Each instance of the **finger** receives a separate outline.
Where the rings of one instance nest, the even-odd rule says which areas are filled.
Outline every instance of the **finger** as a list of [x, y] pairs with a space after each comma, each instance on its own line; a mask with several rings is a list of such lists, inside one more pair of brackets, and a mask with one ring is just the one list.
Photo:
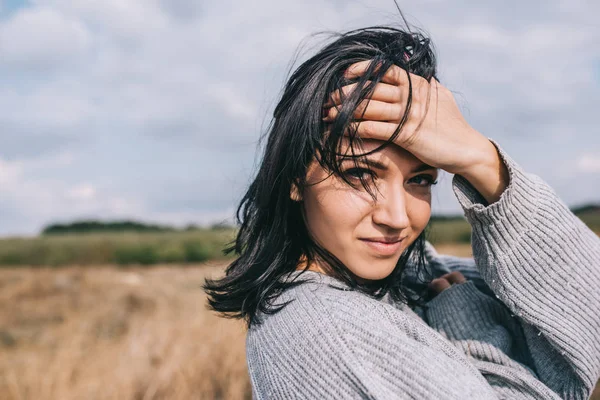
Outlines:
[[[417, 75], [410, 73], [396, 65], [392, 65], [385, 73], [380, 82], [398, 86], [404, 86], [408, 87], [409, 83], [409, 74], [413, 85], [417, 82], [425, 81], [425, 79]], [[348, 79], [352, 79], [360, 77], [364, 75], [368, 69], [371, 62], [369, 59], [365, 61], [361, 61], [351, 65], [344, 73], [344, 77]], [[377, 71], [378, 67], [374, 69]]]
[[344, 132], [348, 136], [352, 132], [357, 132], [355, 133], [364, 139], [372, 139], [386, 141], [390, 138], [398, 127], [399, 124], [387, 122], [366, 120], [366, 121], [355, 122], [351, 123], [349, 131]]
[[459, 271], [452, 271], [454, 272], [447, 273], [439, 277], [447, 280], [452, 284], [457, 284], [466, 282], [466, 279], [463, 274]]
[[448, 273], [446, 279], [452, 284], [458, 284], [466, 282], [466, 279], [463, 274], [459, 271], [454, 271], [450, 273]]
[[[363, 120], [389, 121], [401, 120], [403, 109], [400, 103], [391, 103], [373, 100], [363, 100], [354, 111], [353, 116], [354, 119]], [[326, 112], [326, 116], [322, 119], [325, 121], [332, 121], [339, 115], [340, 111], [338, 107], [331, 107]]]
[[450, 287], [451, 285], [446, 279], [440, 278], [436, 278], [431, 281], [428, 286], [430, 290], [437, 294], [441, 293], [444, 290]]
[[[402, 90], [400, 87], [384, 83], [376, 84], [372, 93], [369, 97], [371, 99], [391, 103], [403, 103]], [[354, 90], [358, 84], [354, 83], [345, 86], [331, 93], [329, 100], [324, 104], [324, 108], [328, 108], [334, 105], [340, 105], [342, 102], [342, 98], [348, 97]], [[367, 81], [368, 85], [372, 81]]]

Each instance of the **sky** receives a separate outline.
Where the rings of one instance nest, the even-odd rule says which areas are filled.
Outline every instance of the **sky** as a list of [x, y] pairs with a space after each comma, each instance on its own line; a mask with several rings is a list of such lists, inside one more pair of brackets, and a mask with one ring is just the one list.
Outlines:
[[[402, 23], [392, 0], [266, 0], [244, 1], [139, 0], [0, 0], [0, 236], [28, 236], [37, 234], [45, 225], [85, 219], [130, 219], [181, 226], [230, 220], [260, 161], [259, 141], [290, 70], [292, 58], [301, 45], [299, 61], [311, 55], [322, 41], [309, 36], [317, 31], [340, 31], [372, 25]], [[410, 23], [428, 33], [436, 48], [441, 83], [452, 90], [468, 122], [487, 137], [495, 139], [509, 155], [527, 171], [543, 178], [570, 207], [600, 201], [600, 133], [597, 110], [600, 98], [600, 2], [593, 0], [539, 1], [423, 0], [398, 2]], [[433, 214], [461, 214], [461, 209], [451, 189], [451, 175], [443, 173], [432, 197]]]

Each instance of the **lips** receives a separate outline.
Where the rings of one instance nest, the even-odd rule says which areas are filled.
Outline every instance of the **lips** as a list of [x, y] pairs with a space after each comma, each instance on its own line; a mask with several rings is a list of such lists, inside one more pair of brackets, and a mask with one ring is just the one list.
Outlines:
[[397, 239], [381, 238], [376, 239], [360, 239], [370, 250], [378, 254], [388, 256], [396, 254], [401, 247], [402, 246], [403, 238]]
[[405, 238], [391, 238], [385, 237], [387, 238], [362, 238], [361, 240], [371, 241], [375, 242], [379, 242], [389, 244], [398, 242], [404, 239]]

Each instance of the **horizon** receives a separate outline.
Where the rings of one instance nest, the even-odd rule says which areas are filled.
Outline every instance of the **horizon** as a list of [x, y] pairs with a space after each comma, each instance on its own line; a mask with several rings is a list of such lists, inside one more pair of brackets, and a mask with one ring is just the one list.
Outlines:
[[[73, 225], [85, 223], [112, 224], [122, 224], [129, 223], [143, 226], [146, 228], [155, 228], [158, 230], [172, 230], [179, 232], [189, 229], [213, 229], [217, 226], [221, 225], [227, 228], [238, 228], [238, 225], [233, 221], [217, 220], [203, 224], [190, 223], [181, 225], [158, 223], [160, 222], [131, 219], [125, 219], [104, 220], [102, 219], [86, 219], [58, 222], [47, 224], [42, 227], [39, 232], [29, 235], [11, 235], [5, 236], [0, 233], [0, 240], [5, 239], [32, 238], [38, 237], [44, 234], [43, 231], [53, 227], [67, 227]], [[575, 213], [581, 212], [583, 209], [592, 208], [600, 210], [600, 202], [596, 203], [588, 203], [568, 208]], [[457, 213], [455, 214], [432, 214], [430, 218], [432, 220], [437, 218], [448, 219], [458, 219], [465, 218], [463, 213]], [[98, 231], [92, 231], [93, 234]]]

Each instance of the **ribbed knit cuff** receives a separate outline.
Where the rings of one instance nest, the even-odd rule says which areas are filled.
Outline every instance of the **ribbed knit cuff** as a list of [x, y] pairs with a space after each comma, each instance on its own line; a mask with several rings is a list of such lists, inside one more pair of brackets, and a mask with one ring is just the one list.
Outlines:
[[486, 264], [493, 259], [511, 255], [506, 252], [511, 252], [533, 226], [539, 214], [540, 202], [548, 197], [548, 188], [540, 178], [534, 175], [525, 173], [521, 166], [514, 161], [494, 140], [489, 139], [496, 148], [509, 173], [509, 183], [497, 202], [487, 205], [484, 198], [477, 191], [470, 182], [460, 175], [455, 175], [453, 179], [453, 190], [472, 229], [472, 247], [474, 255], [479, 255], [476, 259], [482, 277], [491, 288], [496, 287], [495, 291], [502, 301], [511, 301], [501, 295], [504, 290], [497, 290], [498, 271]]
[[519, 165], [493, 140], [488, 138], [496, 148], [501, 159], [507, 167], [509, 174], [509, 184], [501, 195], [499, 200], [492, 204], [488, 205], [483, 197], [466, 178], [459, 175], [453, 175], [453, 190], [467, 218], [475, 230], [479, 226], [485, 226], [492, 229], [497, 225], [501, 225], [500, 229], [505, 229], [507, 225], [513, 228], [515, 232], [500, 232], [504, 235], [508, 234], [513, 238], [528, 227], [538, 208], [538, 204], [530, 201], [536, 197], [532, 192], [538, 191], [538, 182], [534, 176], [527, 175]]

